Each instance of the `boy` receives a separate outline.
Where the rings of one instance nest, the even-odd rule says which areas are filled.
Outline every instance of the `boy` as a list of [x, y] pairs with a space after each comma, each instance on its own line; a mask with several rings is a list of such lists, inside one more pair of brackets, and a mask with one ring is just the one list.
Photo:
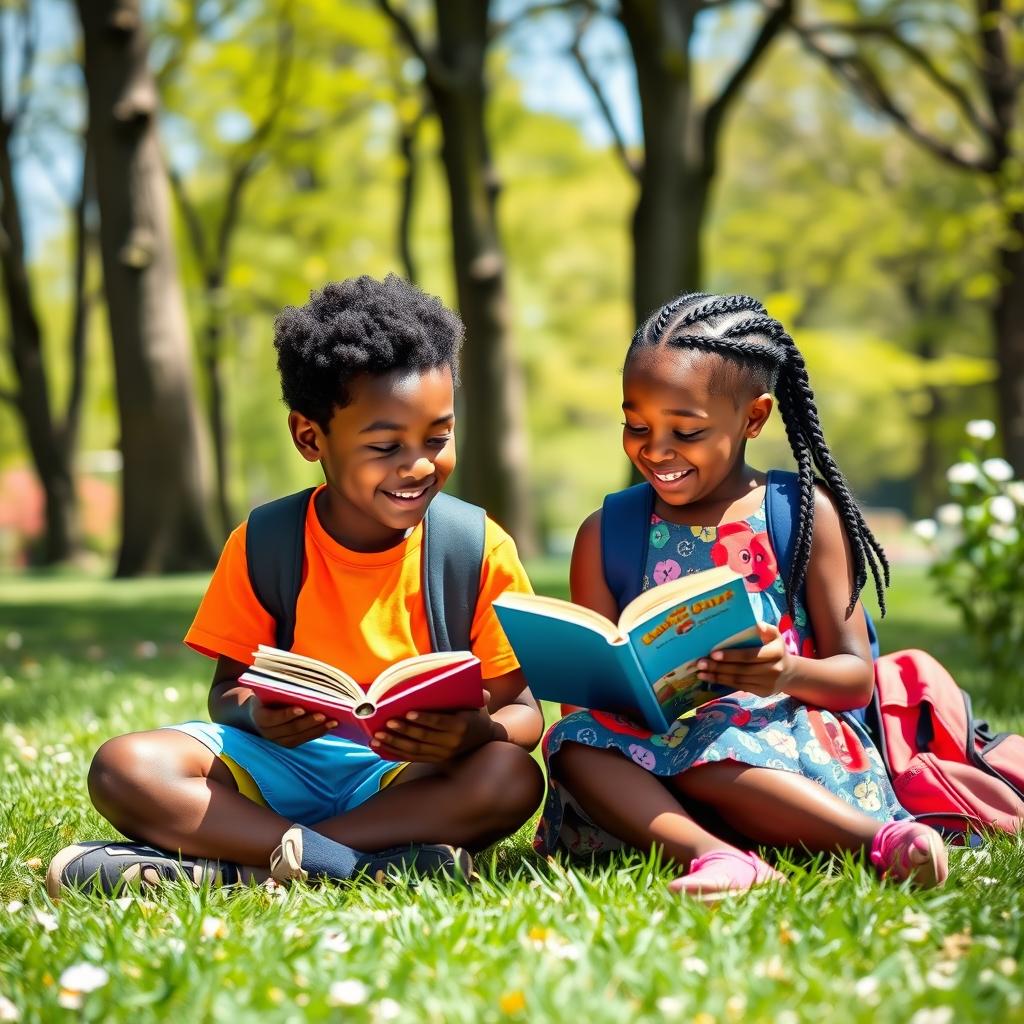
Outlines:
[[[275, 622], [254, 594], [247, 564], [244, 523], [231, 534], [185, 642], [217, 661], [209, 699], [210, 720], [113, 738], [99, 748], [89, 772], [89, 790], [95, 806], [117, 829], [147, 845], [87, 842], [59, 852], [46, 874], [50, 894], [95, 880], [108, 892], [122, 879], [149, 882], [179, 877], [222, 884], [241, 880], [376, 877], [406, 870], [468, 876], [473, 865], [464, 848], [479, 849], [521, 827], [543, 794], [543, 776], [528, 752], [539, 740], [544, 722], [490, 606], [503, 590], [530, 590], [511, 537], [487, 519], [478, 598], [470, 635], [490, 697], [482, 710], [410, 714], [376, 735], [370, 749], [327, 734], [337, 723], [298, 708], [264, 706], [238, 679], [259, 643], [275, 643]], [[295, 607], [294, 651], [338, 664], [359, 680], [370, 681], [390, 663], [432, 649], [420, 581], [424, 513], [455, 467], [454, 398], [462, 321], [436, 301], [393, 275], [380, 282], [366, 276], [327, 285], [302, 308], [287, 307], [276, 320], [274, 340], [292, 440], [303, 459], [320, 463], [326, 481], [310, 499], [305, 521], [303, 582]]]

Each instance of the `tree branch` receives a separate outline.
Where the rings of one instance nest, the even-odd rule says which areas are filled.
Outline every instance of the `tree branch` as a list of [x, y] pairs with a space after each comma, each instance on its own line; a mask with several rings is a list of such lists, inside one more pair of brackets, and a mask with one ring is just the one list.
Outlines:
[[982, 134], [991, 138], [995, 129], [994, 125], [984, 117], [967, 92], [960, 84], [943, 73], [925, 51], [900, 34], [899, 26], [903, 21], [888, 23], [818, 23], [799, 26], [798, 33], [806, 33], [812, 36], [834, 34], [856, 37], [876, 37], [884, 40], [900, 50], [935, 86], [952, 100], [967, 120]]
[[590, 69], [582, 52], [582, 40], [593, 14], [588, 13], [579, 21], [570, 50], [581, 75], [589, 88], [612, 136], [615, 148], [625, 169], [634, 179], [639, 180], [643, 165], [631, 155], [609, 104], [596, 78]]
[[598, 13], [598, 8], [594, 0], [544, 0], [522, 10], [514, 17], [500, 22], [493, 22], [488, 30], [488, 43], [493, 42], [506, 32], [529, 19], [536, 16], [560, 11], [567, 13], [581, 11], [589, 13]]
[[0, 389], [0, 401], [8, 404], [16, 408], [20, 408], [20, 405], [18, 393], [12, 390]]
[[821, 46], [811, 36], [798, 29], [798, 34], [807, 49], [823, 60], [834, 74], [848, 84], [855, 93], [869, 106], [888, 117], [900, 130], [920, 146], [945, 162], [959, 169], [992, 174], [998, 169], [999, 163], [994, 154], [983, 156], [964, 148], [948, 144], [932, 136], [895, 102], [874, 70], [858, 53], [835, 53]]
[[207, 249], [205, 231], [197, 210], [190, 197], [179, 171], [170, 164], [165, 158], [169, 182], [183, 216], [190, 241], [198, 263], [204, 272], [207, 265]]
[[453, 76], [438, 58], [424, 43], [406, 14], [394, 6], [390, 0], [377, 0], [377, 5], [381, 12], [389, 18], [410, 50], [423, 64], [428, 80], [435, 87], [446, 91], [450, 88]]
[[718, 96], [706, 108], [703, 121], [704, 161], [712, 160], [717, 148], [717, 141], [725, 115], [771, 43], [792, 18], [794, 0], [779, 0], [766, 16], [747, 52], [723, 86]]

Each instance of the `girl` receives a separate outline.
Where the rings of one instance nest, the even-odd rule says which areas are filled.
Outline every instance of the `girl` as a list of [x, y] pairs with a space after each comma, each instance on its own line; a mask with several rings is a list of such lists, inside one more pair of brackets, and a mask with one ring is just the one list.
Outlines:
[[[898, 804], [878, 755], [863, 729], [836, 714], [868, 704], [873, 686], [872, 657], [859, 595], [871, 570], [883, 612], [888, 566], [824, 440], [803, 358], [785, 329], [754, 298], [693, 293], [678, 297], [651, 316], [632, 339], [623, 370], [623, 446], [654, 494], [643, 588], [727, 562], [740, 571], [761, 618], [759, 648], [715, 652], [699, 664], [701, 679], [731, 685], [736, 691], [676, 721], [665, 735], [653, 735], [614, 715], [577, 710], [554, 725], [544, 742], [552, 782], [535, 845], [544, 853], [563, 846], [576, 855], [655, 844], [686, 870], [670, 888], [705, 898], [783, 878], [749, 848], [754, 844], [799, 845], [812, 851], [865, 850], [880, 872], [928, 886], [941, 884], [947, 875], [946, 852], [937, 832], [911, 820]], [[798, 468], [799, 492], [792, 571], [782, 580], [765, 531], [765, 475], [746, 464], [746, 442], [759, 435], [773, 409], [773, 389]], [[615, 620], [619, 610], [601, 567], [600, 510], [580, 526], [571, 561], [571, 598]], [[686, 806], [715, 823], [710, 830], [697, 823]]]

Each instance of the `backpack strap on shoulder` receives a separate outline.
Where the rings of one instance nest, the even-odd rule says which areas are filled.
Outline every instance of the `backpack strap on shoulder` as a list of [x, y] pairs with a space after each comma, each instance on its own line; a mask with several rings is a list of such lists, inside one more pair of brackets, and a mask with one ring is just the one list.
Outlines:
[[276, 622], [276, 647], [290, 651], [294, 638], [296, 604], [302, 581], [305, 528], [308, 505], [315, 488], [311, 487], [256, 507], [249, 514], [246, 531], [246, 561], [250, 583], [257, 600]]
[[486, 514], [483, 509], [441, 492], [431, 501], [425, 517], [421, 559], [423, 596], [426, 609], [432, 649], [436, 651], [470, 650], [472, 626], [476, 610], [484, 552]]
[[600, 527], [600, 541], [603, 575], [620, 611], [634, 598], [642, 592], [650, 524], [654, 501], [654, 490], [648, 483], [644, 482], [606, 496], [603, 503]]
[[[795, 472], [780, 470], [770, 470], [767, 475], [765, 505], [767, 530], [770, 544], [777, 558], [780, 573], [784, 581], [788, 581], [794, 558], [795, 533], [794, 528], [799, 512], [799, 478]], [[873, 658], [877, 659], [881, 653], [873, 619], [862, 603]]]

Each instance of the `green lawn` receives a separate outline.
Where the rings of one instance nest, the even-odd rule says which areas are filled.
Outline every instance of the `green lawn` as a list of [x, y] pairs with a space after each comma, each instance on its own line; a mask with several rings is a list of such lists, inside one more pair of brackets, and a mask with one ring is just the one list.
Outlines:
[[[68, 841], [114, 835], [88, 804], [83, 781], [92, 750], [108, 735], [203, 715], [210, 665], [179, 644], [204, 582], [198, 577], [117, 583], [84, 578], [0, 578], [0, 995], [0, 1020], [51, 1021], [67, 1019], [147, 1021], [574, 1021], [801, 1022], [892, 1021], [935, 1024], [966, 1020], [1023, 1021], [1024, 845], [1005, 840], [979, 855], [957, 856], [950, 886], [924, 895], [880, 883], [857, 862], [794, 863], [788, 884], [709, 908], [672, 898], [664, 887], [672, 872], [644, 857], [622, 858], [600, 868], [576, 869], [539, 861], [529, 849], [528, 830], [482, 859], [483, 880], [470, 890], [426, 883], [414, 890], [360, 886], [229, 893], [169, 888], [147, 897], [111, 901], [78, 895], [51, 906], [42, 887], [42, 864]], [[956, 617], [935, 601], [920, 570], [899, 573], [882, 633], [885, 649], [917, 645], [935, 652], [976, 695], [977, 708], [1001, 727], [1023, 728], [1020, 681], [989, 681], [958, 632]], [[103, 968], [94, 992], [59, 996], [61, 973], [81, 963]], [[564, 594], [564, 564], [532, 566], [538, 588]]]

